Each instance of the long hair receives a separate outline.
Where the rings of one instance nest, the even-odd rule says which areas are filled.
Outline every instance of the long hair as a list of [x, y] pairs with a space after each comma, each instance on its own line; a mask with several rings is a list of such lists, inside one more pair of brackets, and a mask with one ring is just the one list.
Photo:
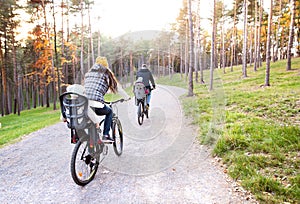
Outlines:
[[117, 91], [117, 83], [118, 83], [116, 78], [115, 77], [115, 76], [108, 67], [107, 70], [107, 72], [109, 80], [109, 83], [108, 81], [109, 88], [113, 93], [117, 93], [118, 89]]

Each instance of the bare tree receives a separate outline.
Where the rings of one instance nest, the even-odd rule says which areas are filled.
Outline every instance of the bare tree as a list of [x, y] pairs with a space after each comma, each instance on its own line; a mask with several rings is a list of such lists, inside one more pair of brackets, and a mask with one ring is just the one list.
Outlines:
[[248, 28], [247, 24], [248, 24], [247, 20], [248, 10], [248, 0], [244, 0], [244, 25], [243, 34], [244, 32], [243, 39], [243, 67], [242, 69], [243, 77], [247, 77], [247, 45], [248, 39], [247, 41], [248, 33]]
[[[278, 60], [279, 46], [280, 46], [279, 39], [279, 35], [281, 28], [281, 17], [279, 14], [278, 19], [278, 24], [276, 34], [276, 48], [274, 56], [273, 55], [274, 62]], [[281, 12], [282, 8], [282, 0], [279, 0], [279, 12]], [[279, 55], [280, 57], [280, 54]]]
[[268, 24], [267, 39], [267, 43], [266, 60], [266, 71], [265, 82], [265, 86], [270, 86], [270, 70], [271, 52], [271, 42], [272, 18], [273, 10], [272, 12], [273, 6], [273, 0], [270, 0], [270, 9], [268, 19]]
[[[91, 52], [88, 53], [89, 55], [88, 59], [89, 57], [90, 59], [90, 54], [92, 59], [92, 64], [96, 63], [95, 62], [94, 50], [93, 45], [93, 36], [91, 22], [90, 5], [92, 3], [88, 2], [88, 18], [89, 24], [88, 28], [89, 32], [89, 45]], [[89, 65], [88, 67], [90, 67]], [[89, 61], [90, 63], [90, 60]]]
[[287, 64], [286, 69], [287, 71], [291, 70], [291, 49], [293, 45], [294, 33], [295, 16], [295, 0], [291, 0], [290, 2], [291, 18], [290, 28], [289, 35], [288, 47], [287, 54]]
[[257, 71], [257, 60], [258, 44], [258, 18], [257, 19], [258, 13], [258, 6], [256, 0], [255, 3], [255, 10], [254, 25], [254, 33], [255, 31], [254, 36], [254, 65], [253, 67], [254, 71]]
[[231, 63], [230, 65], [231, 69], [231, 73], [233, 70], [233, 66], [235, 57], [236, 43], [236, 22], [237, 14], [236, 16], [237, 4], [237, 0], [235, 0], [234, 3], [234, 7], [233, 24], [233, 29], [231, 39], [231, 61], [230, 59]]
[[222, 21], [221, 32], [221, 36], [222, 40], [221, 38], [222, 44], [222, 53], [221, 51], [222, 61], [221, 59], [222, 63], [223, 73], [227, 72], [225, 70], [225, 65], [226, 67], [225, 62], [225, 40], [224, 27], [225, 21], [224, 8], [225, 10], [224, 5], [225, 7], [224, 2], [224, 0], [222, 0], [222, 18], [220, 19], [222, 19], [221, 23]]
[[19, 90], [18, 85], [19, 87], [18, 80], [17, 64], [16, 53], [15, 40], [14, 33], [12, 33], [12, 47], [13, 61], [14, 83], [14, 113], [15, 115], [17, 111], [19, 116], [20, 114], [20, 107]]
[[[52, 80], [53, 98], [53, 109], [56, 110], [57, 90], [56, 92], [56, 72], [58, 76], [59, 79], [60, 77], [58, 66], [58, 59], [57, 42], [56, 24], [55, 11], [54, 0], [52, 0], [53, 12], [53, 19], [54, 25], [53, 23], [54, 39], [54, 45], [55, 59], [54, 61], [53, 55], [53, 51], [51, 52], [52, 54]], [[58, 82], [60, 83], [60, 81], [58, 78]], [[60, 84], [58, 84], [58, 87], [60, 87]], [[55, 69], [56, 66], [56, 71]]]
[[[201, 28], [200, 11], [200, 0], [198, 0], [197, 11], [197, 16], [196, 20], [197, 20], [196, 24], [197, 28], [197, 45], [195, 55], [195, 67], [198, 67], [199, 65], [200, 75], [200, 83], [204, 84], [203, 68], [202, 63], [202, 57], [200, 56], [204, 55], [201, 53]], [[196, 70], [196, 82], [198, 82], [198, 74]]]
[[191, 0], [189, 0], [188, 11], [189, 20], [189, 24], [190, 42], [190, 57], [189, 68], [188, 77], [189, 81], [188, 92], [188, 96], [193, 96], [193, 72], [194, 54], [194, 44], [193, 27], [193, 23], [191, 7], [192, 5], [190, 4], [192, 4]]
[[196, 22], [196, 37], [195, 42], [196, 40], [195, 50], [194, 55], [195, 53], [194, 60], [195, 76], [195, 80], [197, 84], [198, 80], [198, 73], [199, 61], [200, 49], [200, 0], [197, 1], [197, 5]]
[[81, 71], [80, 82], [79, 82], [80, 84], [83, 79], [85, 73], [84, 64], [84, 55], [83, 57], [84, 53], [84, 22], [83, 24], [84, 19], [83, 16], [84, 18], [83, 9], [83, 0], [80, 0], [81, 17], [81, 42], [80, 59], [80, 66], [81, 64], [80, 69]]
[[185, 36], [185, 57], [184, 55], [185, 61], [185, 67], [184, 65], [185, 69], [185, 80], [188, 74], [188, 19], [186, 19], [186, 24], [185, 22], [186, 27]]
[[211, 51], [211, 56], [210, 73], [210, 85], [209, 89], [210, 91], [213, 90], [213, 74], [215, 63], [215, 46], [216, 30], [216, 0], [214, 0], [213, 13], [213, 18], [212, 23], [213, 27], [212, 32]]
[[257, 48], [258, 46], [257, 51], [257, 56], [258, 64], [257, 62], [258, 67], [261, 67], [262, 65], [261, 53], [260, 49], [261, 35], [262, 25], [261, 27], [262, 23], [263, 13], [263, 8], [264, 0], [260, 0], [260, 4], [259, 17], [259, 24], [258, 35]]

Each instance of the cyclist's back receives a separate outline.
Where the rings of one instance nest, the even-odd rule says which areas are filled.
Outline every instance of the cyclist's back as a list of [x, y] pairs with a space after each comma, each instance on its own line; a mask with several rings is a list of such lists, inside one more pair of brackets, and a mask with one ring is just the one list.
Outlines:
[[[145, 64], [144, 64], [141, 66], [143, 67], [138, 70], [136, 78], [138, 79], [140, 76], [143, 80], [143, 82], [145, 86], [148, 91], [147, 96], [147, 108], [149, 108], [151, 97], [151, 90], [154, 89], [155, 89], [155, 84], [154, 79], [152, 74]], [[152, 89], [151, 87], [152, 84]], [[151, 82], [151, 86], [150, 84]]]
[[146, 87], [146, 88], [150, 89], [151, 88], [150, 86], [150, 82], [153, 87], [155, 87], [155, 84], [153, 76], [149, 69], [147, 68], [145, 64], [141, 66], [143, 67], [139, 69], [137, 73], [136, 79], [139, 79], [137, 78], [141, 77], [143, 78], [143, 82]]

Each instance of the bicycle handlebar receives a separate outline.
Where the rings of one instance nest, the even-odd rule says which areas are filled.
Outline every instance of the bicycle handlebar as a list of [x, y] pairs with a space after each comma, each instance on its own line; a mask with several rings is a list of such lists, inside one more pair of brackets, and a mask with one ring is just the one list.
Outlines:
[[125, 101], [129, 101], [130, 99], [130, 98], [126, 100], [122, 98], [123, 99], [121, 99], [114, 101], [110, 102], [106, 101], [103, 102], [106, 104], [115, 104], [120, 102], [121, 103]]

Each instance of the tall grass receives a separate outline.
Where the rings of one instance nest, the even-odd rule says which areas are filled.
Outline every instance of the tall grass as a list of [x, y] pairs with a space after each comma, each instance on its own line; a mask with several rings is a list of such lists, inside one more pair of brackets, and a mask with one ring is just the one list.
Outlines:
[[[255, 72], [252, 66], [248, 66], [248, 78], [242, 78], [241, 67], [234, 67], [233, 73], [228, 69], [225, 74], [220, 69], [215, 69], [214, 90], [210, 92], [207, 88], [207, 84], [194, 83], [194, 97], [183, 97], [182, 101], [186, 114], [194, 118], [194, 123], [200, 127], [199, 140], [203, 143], [213, 145], [213, 154], [219, 156], [227, 167], [228, 174], [255, 195], [257, 199], [264, 203], [300, 203], [300, 88], [300, 58], [293, 58], [292, 63], [292, 71], [285, 71], [286, 61], [281, 61], [271, 64], [270, 87], [264, 87], [265, 73], [265, 64]], [[172, 83], [168, 78], [158, 79], [161, 84], [174, 84], [178, 82], [179, 86], [187, 88], [187, 80], [183, 85], [179, 75], [172, 77]], [[204, 82], [209, 82], [209, 73], [205, 71]]]

